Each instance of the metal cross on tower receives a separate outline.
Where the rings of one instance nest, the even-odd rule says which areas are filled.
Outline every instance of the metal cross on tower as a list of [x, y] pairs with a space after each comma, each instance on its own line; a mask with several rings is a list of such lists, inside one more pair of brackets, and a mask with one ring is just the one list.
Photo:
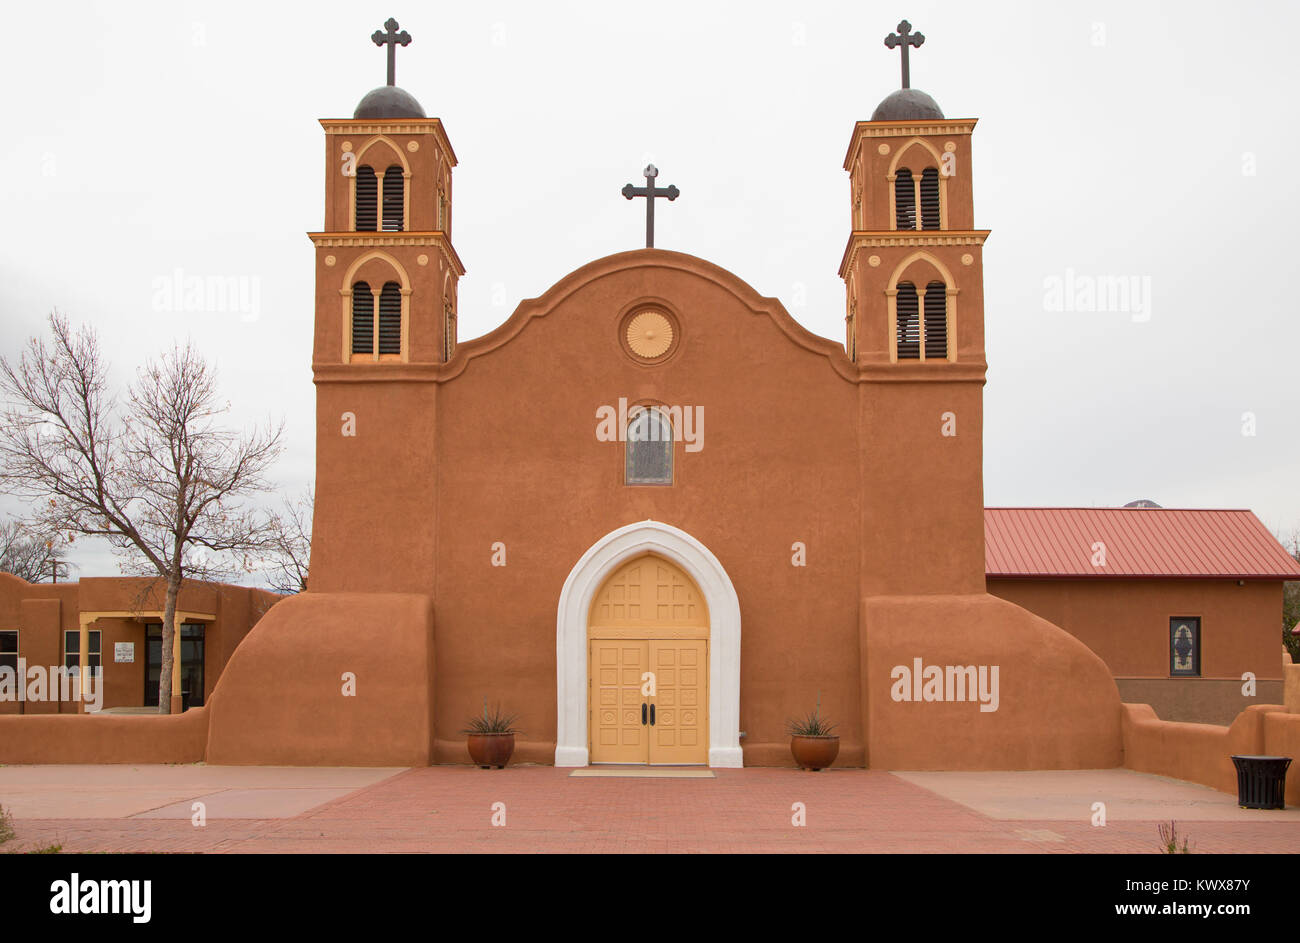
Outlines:
[[395, 53], [397, 45], [407, 46], [411, 41], [411, 37], [407, 31], [398, 32], [399, 23], [393, 18], [389, 18], [384, 25], [387, 32], [377, 30], [372, 35], [373, 42], [378, 46], [387, 46], [387, 86], [395, 86]]
[[680, 195], [680, 191], [674, 184], [662, 189], [656, 187], [654, 182], [658, 172], [654, 165], [650, 164], [645, 168], [644, 173], [647, 185], [643, 187], [634, 187], [630, 182], [621, 191], [622, 195], [629, 201], [636, 197], [646, 197], [646, 248], [654, 248], [654, 206], [656, 197], [665, 197], [670, 201], [674, 200]]
[[920, 48], [926, 38], [921, 32], [911, 33], [911, 24], [904, 19], [897, 27], [898, 32], [889, 34], [884, 40], [884, 44], [891, 49], [901, 45], [902, 69], [902, 89], [910, 88], [909, 46]]

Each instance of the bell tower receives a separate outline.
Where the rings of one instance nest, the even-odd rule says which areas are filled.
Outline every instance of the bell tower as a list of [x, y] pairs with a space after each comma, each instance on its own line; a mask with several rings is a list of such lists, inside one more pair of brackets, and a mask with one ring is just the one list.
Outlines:
[[428, 593], [432, 585], [436, 522], [438, 382], [457, 353], [457, 284], [465, 270], [452, 244], [452, 170], [458, 163], [440, 119], [428, 117], [414, 96], [395, 85], [396, 47], [411, 44], [411, 36], [392, 18], [370, 38], [387, 53], [387, 83], [365, 94], [351, 118], [321, 120], [325, 135], [325, 219], [323, 232], [309, 233], [317, 254], [313, 371], [317, 394], [316, 489], [310, 581], [313, 590]]
[[371, 39], [388, 52], [388, 82], [364, 96], [351, 119], [321, 119], [326, 145], [325, 231], [309, 234], [316, 248], [317, 318], [313, 359], [315, 364], [426, 364], [447, 362], [455, 353], [457, 282], [465, 271], [452, 245], [452, 172], [457, 160], [440, 119], [428, 117], [416, 98], [394, 84], [396, 47], [410, 44], [411, 36], [392, 18]]
[[910, 86], [909, 50], [920, 47], [925, 38], [905, 21], [884, 42], [902, 53], [902, 88], [885, 97], [869, 119], [855, 124], [844, 166], [850, 176], [852, 229], [839, 271], [846, 284], [846, 352], [859, 369], [862, 397], [864, 534], [878, 535], [863, 551], [864, 593], [984, 592], [982, 465], [982, 387], [985, 376], [982, 288], [982, 248], [989, 232], [974, 229], [971, 177], [971, 136], [976, 120], [946, 118], [932, 97]]

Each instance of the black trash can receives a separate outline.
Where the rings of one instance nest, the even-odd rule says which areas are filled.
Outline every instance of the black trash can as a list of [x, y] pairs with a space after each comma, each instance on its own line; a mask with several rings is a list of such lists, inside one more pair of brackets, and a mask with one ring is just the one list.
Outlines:
[[1285, 779], [1288, 768], [1292, 761], [1291, 757], [1251, 755], [1232, 755], [1231, 758], [1236, 768], [1238, 783], [1239, 805], [1244, 808], [1265, 809], [1285, 809]]

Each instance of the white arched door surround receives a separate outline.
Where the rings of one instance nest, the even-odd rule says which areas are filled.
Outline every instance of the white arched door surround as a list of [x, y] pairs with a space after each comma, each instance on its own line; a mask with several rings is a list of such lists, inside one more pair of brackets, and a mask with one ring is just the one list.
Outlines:
[[736, 768], [743, 766], [739, 737], [740, 610], [735, 589], [720, 562], [705, 546], [684, 531], [665, 523], [648, 520], [621, 527], [598, 540], [582, 557], [568, 575], [560, 595], [557, 619], [557, 741], [554, 764], [558, 767], [588, 766], [588, 618], [592, 599], [607, 578], [625, 561], [652, 552], [672, 561], [688, 573], [703, 593], [710, 615], [709, 676], [709, 766]]

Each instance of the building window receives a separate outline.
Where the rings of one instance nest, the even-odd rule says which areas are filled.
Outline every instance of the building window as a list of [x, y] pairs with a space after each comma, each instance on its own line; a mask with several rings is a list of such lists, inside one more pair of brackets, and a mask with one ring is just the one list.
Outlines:
[[351, 354], [370, 354], [374, 352], [374, 296], [367, 282], [358, 282], [353, 286], [352, 295], [351, 328]]
[[18, 630], [2, 630], [0, 634], [0, 672], [9, 667], [17, 676], [18, 660]]
[[948, 355], [947, 320], [946, 302], [947, 296], [945, 283], [941, 281], [933, 281], [927, 284], [924, 302], [924, 359], [946, 359]]
[[378, 352], [382, 355], [386, 354], [399, 355], [401, 351], [401, 286], [395, 282], [388, 282], [383, 286], [379, 301], [379, 315], [377, 341]]
[[897, 285], [896, 304], [896, 339], [897, 359], [919, 359], [920, 352], [919, 297], [914, 284], [907, 282]]
[[444, 304], [444, 362], [449, 362], [455, 353], [457, 336], [456, 314], [454, 304], [451, 299], [445, 299]]
[[1200, 635], [1201, 621], [1199, 617], [1175, 617], [1170, 619], [1170, 676], [1199, 676], [1201, 672], [1200, 661]]
[[402, 167], [394, 164], [386, 169], [383, 180], [383, 200], [382, 229], [387, 232], [402, 231], [404, 219], [404, 195], [405, 179]]
[[[65, 667], [69, 669], [79, 668], [80, 662], [80, 632], [76, 630], [69, 630], [64, 632], [65, 650]], [[92, 675], [98, 676], [102, 675], [101, 652], [101, 630], [92, 630], [88, 631], [89, 664]]]
[[355, 184], [355, 231], [375, 231], [377, 227], [378, 193], [378, 181], [374, 169], [366, 164], [356, 167]]
[[626, 431], [625, 464], [625, 485], [672, 485], [673, 478], [674, 432], [670, 421], [660, 409], [649, 407], [633, 407]]
[[898, 171], [895, 180], [896, 230], [916, 230], [916, 205], [915, 186], [911, 170], [903, 168]]
[[922, 230], [940, 230], [940, 194], [939, 175], [936, 168], [926, 168], [922, 174], [920, 184], [920, 195]]

